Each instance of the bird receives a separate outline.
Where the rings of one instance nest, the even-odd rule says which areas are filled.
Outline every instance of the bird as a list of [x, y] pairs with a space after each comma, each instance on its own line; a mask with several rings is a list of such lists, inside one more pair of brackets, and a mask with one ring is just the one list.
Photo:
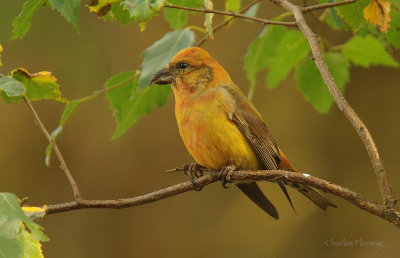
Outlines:
[[[190, 174], [196, 169], [198, 165], [206, 168], [223, 171], [225, 176], [234, 170], [284, 170], [298, 172], [286, 158], [269, 131], [262, 117], [255, 107], [247, 98], [240, 89], [231, 79], [227, 71], [204, 49], [197, 47], [190, 47], [181, 50], [172, 58], [166, 67], [157, 72], [151, 80], [150, 85], [159, 84], [159, 85], [170, 84], [175, 98], [175, 115], [181, 137], [188, 151], [195, 161], [194, 166], [189, 166]], [[259, 207], [275, 219], [279, 219], [279, 214], [275, 207], [261, 190], [255, 181], [244, 182], [240, 181], [234, 184]], [[290, 186], [299, 191], [324, 211], [329, 207], [338, 207], [311, 187], [300, 183], [285, 182]], [[287, 192], [285, 185], [281, 180], [277, 181], [294, 210], [293, 205]], [[224, 187], [226, 181], [222, 181]]]

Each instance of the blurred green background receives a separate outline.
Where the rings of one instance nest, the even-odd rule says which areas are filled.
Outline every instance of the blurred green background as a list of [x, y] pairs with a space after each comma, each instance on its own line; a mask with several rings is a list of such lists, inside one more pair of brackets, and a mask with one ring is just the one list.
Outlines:
[[[398, 227], [359, 209], [347, 202], [334, 196], [327, 196], [340, 207], [323, 212], [298, 193], [289, 189], [298, 214], [293, 212], [277, 185], [265, 182], [260, 184], [282, 216], [278, 222], [270, 218], [233, 187], [225, 191], [218, 183], [206, 187], [200, 192], [193, 191], [150, 204], [121, 210], [98, 209], [73, 211], [47, 216], [39, 221], [52, 241], [43, 244], [45, 257], [288, 257], [297, 256], [312, 257], [395, 257], [400, 252]], [[111, 141], [111, 136], [115, 128], [115, 122], [103, 96], [81, 105], [69, 120], [57, 141], [85, 199], [113, 199], [140, 195], [184, 181], [186, 177], [182, 174], [166, 174], [165, 170], [192, 161], [180, 138], [174, 116], [174, 101], [171, 95], [166, 106], [157, 108], [119, 139]], [[0, 6], [0, 42], [4, 48], [0, 73], [5, 74], [17, 67], [23, 67], [32, 73], [44, 70], [52, 71], [57, 78], [64, 96], [69, 99], [83, 97], [100, 88], [108, 77], [121, 71], [139, 69], [141, 61], [140, 53], [170, 30], [162, 15], [151, 20], [143, 33], [136, 24], [122, 26], [116, 22], [106, 22], [91, 14], [84, 6], [80, 13], [80, 31], [78, 32], [57, 13], [48, 8], [43, 8], [34, 15], [31, 29], [23, 39], [10, 41], [12, 19], [17, 16], [23, 4], [23, 0], [2, 0]], [[264, 85], [264, 72], [259, 77], [254, 102], [281, 148], [292, 163], [300, 170], [336, 183], [361, 193], [372, 200], [381, 202], [374, 173], [363, 145], [348, 121], [335, 106], [327, 115], [320, 115], [304, 100], [291, 75], [275, 90], [267, 90]], [[53, 204], [72, 200], [72, 190], [53, 156], [51, 168], [44, 165], [44, 152], [47, 142], [36, 125], [27, 106], [22, 103], [8, 106], [0, 102], [0, 192], [14, 192], [20, 197], [29, 196], [29, 205]], [[369, 69], [351, 68], [351, 81], [347, 86], [345, 96], [366, 124], [376, 141], [396, 194], [400, 196], [399, 152], [400, 140], [400, 76], [399, 69], [375, 67]], [[221, 30], [202, 46], [226, 68], [235, 82], [246, 92], [249, 84], [243, 69], [243, 59], [249, 44], [262, 30], [263, 25], [236, 20], [230, 28]], [[46, 126], [51, 131], [57, 126], [64, 104], [48, 101], [33, 103]], [[344, 241], [355, 243], [359, 240], [382, 243], [383, 247], [332, 247], [330, 243]], [[261, 3], [259, 17], [273, 17], [281, 12], [268, 1]], [[335, 33], [324, 27], [325, 36], [337, 43], [343, 42], [350, 34]], [[190, 17], [190, 23], [200, 25], [204, 22], [202, 14]], [[217, 10], [223, 8], [223, 2], [215, 1]], [[399, 61], [399, 50], [395, 54]], [[223, 17], [216, 17], [216, 23]]]

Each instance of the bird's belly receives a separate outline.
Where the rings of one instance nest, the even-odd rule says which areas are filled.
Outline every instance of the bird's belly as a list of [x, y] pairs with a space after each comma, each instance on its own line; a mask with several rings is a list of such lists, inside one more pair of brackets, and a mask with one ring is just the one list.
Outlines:
[[191, 155], [197, 163], [208, 168], [219, 169], [228, 165], [234, 165], [239, 169], [261, 169], [262, 165], [251, 147], [245, 138], [236, 126], [227, 116], [223, 111], [216, 108], [207, 107], [207, 109], [191, 109], [183, 113], [183, 116], [178, 121], [178, 125], [180, 133], [186, 147]]

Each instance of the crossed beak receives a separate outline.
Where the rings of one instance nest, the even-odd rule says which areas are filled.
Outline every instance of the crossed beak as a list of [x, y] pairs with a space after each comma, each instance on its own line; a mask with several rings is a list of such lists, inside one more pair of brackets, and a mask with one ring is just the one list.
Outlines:
[[152, 79], [150, 83], [150, 87], [151, 86], [154, 84], [171, 84], [174, 80], [174, 79], [169, 69], [165, 68], [156, 73]]

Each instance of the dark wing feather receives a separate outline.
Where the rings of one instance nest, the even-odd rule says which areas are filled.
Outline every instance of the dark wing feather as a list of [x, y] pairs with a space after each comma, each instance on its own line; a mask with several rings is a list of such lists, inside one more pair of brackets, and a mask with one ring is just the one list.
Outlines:
[[279, 169], [279, 164], [282, 159], [279, 153], [279, 150], [275, 141], [258, 113], [252, 105], [242, 93], [226, 88], [230, 94], [234, 99], [236, 104], [235, 108], [229, 116], [229, 117], [236, 125], [248, 141], [264, 165], [266, 169], [271, 170]]

